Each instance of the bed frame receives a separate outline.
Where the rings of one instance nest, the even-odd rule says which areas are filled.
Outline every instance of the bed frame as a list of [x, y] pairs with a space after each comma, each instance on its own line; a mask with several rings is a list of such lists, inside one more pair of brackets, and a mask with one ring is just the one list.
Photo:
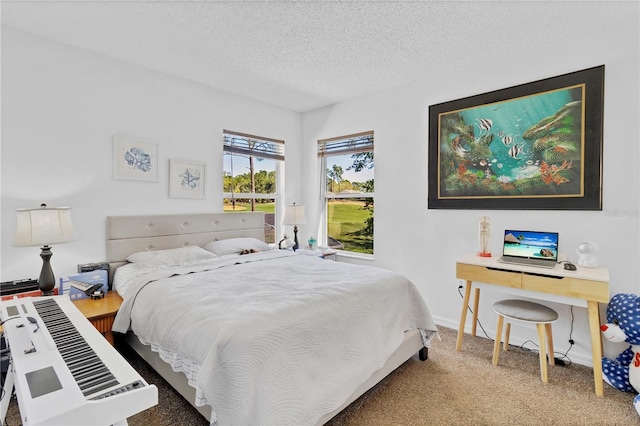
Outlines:
[[[110, 285], [116, 268], [123, 265], [128, 255], [138, 251], [165, 249], [191, 245], [203, 246], [211, 241], [239, 237], [253, 237], [264, 241], [264, 212], [242, 212], [234, 213], [156, 215], [134, 216], [107, 216], [107, 260], [109, 264], [109, 279]], [[417, 354], [421, 360], [427, 360], [428, 353], [423, 344], [419, 330], [406, 331], [403, 343], [391, 356], [382, 368], [377, 371], [364, 383], [337, 409], [324, 415], [317, 424], [324, 424], [407, 360]], [[185, 375], [173, 371], [170, 365], [161, 360], [157, 353], [150, 350], [149, 346], [142, 344], [133, 333], [129, 332], [126, 337], [127, 343], [159, 374], [206, 418], [210, 421], [211, 413], [211, 406], [195, 407], [195, 389], [188, 384]]]

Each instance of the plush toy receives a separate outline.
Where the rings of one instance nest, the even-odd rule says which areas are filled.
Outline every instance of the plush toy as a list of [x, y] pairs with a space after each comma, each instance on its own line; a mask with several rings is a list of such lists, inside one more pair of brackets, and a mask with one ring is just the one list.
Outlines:
[[[605, 382], [619, 390], [627, 392], [640, 392], [640, 295], [619, 293], [613, 296], [608, 304], [606, 313], [607, 323], [601, 326], [602, 335], [610, 342], [626, 342], [631, 345], [613, 360], [602, 357], [603, 378]], [[640, 415], [640, 395], [636, 395], [634, 402], [635, 409]]]

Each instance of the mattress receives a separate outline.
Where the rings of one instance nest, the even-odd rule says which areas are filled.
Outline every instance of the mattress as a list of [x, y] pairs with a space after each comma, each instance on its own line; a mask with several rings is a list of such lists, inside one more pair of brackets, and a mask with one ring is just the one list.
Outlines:
[[363, 383], [373, 374], [400, 345], [407, 330], [420, 329], [425, 347], [429, 347], [436, 328], [426, 304], [415, 286], [400, 274], [377, 268], [332, 261], [291, 252], [275, 250], [244, 255], [231, 255], [175, 267], [142, 267], [128, 265], [129, 270], [117, 275], [113, 286], [123, 297], [123, 303], [114, 323], [114, 331], [125, 332], [130, 329], [176, 371], [184, 373], [196, 391], [196, 404], [212, 406], [211, 422], [221, 424], [314, 424], [325, 414], [337, 408]]

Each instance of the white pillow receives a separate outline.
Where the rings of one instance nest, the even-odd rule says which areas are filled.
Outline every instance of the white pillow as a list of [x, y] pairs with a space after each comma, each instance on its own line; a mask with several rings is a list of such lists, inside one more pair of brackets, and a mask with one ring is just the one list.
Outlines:
[[253, 249], [259, 251], [267, 251], [271, 249], [268, 244], [255, 238], [244, 237], [246, 238], [234, 238], [216, 241], [213, 241], [204, 246], [204, 249], [209, 251], [219, 256], [222, 256], [230, 254], [237, 254], [245, 250], [249, 250]]
[[168, 266], [172, 266], [183, 265], [197, 261], [208, 259], [216, 257], [215, 254], [198, 246], [187, 246], [174, 249], [156, 250], [147, 251], [134, 253], [128, 256], [126, 260], [133, 263], [145, 265]]
[[144, 274], [158, 269], [157, 266], [151, 265], [146, 265], [130, 263], [116, 269], [113, 280], [113, 288], [121, 297], [125, 298], [129, 287], [132, 280], [137, 277]]

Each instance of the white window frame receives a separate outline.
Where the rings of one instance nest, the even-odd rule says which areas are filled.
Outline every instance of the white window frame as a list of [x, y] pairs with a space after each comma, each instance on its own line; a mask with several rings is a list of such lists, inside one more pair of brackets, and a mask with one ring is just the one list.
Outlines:
[[[280, 232], [278, 220], [278, 212], [284, 211], [284, 206], [281, 201], [282, 185], [284, 181], [285, 141], [281, 140], [248, 134], [224, 129], [223, 132], [223, 157], [228, 153], [234, 153], [238, 155], [249, 155], [276, 160], [275, 173], [276, 171], [276, 189], [274, 193], [245, 193], [225, 192], [223, 187], [223, 207], [225, 199], [273, 199], [275, 204], [275, 213], [274, 228], [276, 240], [276, 242]], [[260, 149], [250, 150], [243, 146], [233, 148], [231, 138], [238, 142], [252, 140], [268, 143], [275, 148], [273, 151]]]
[[[375, 192], [361, 192], [355, 193], [335, 194], [327, 192], [327, 158], [333, 156], [339, 156], [347, 154], [354, 154], [364, 152], [374, 152], [374, 131], [363, 132], [331, 138], [318, 140], [318, 157], [320, 164], [319, 168], [321, 173], [320, 184], [320, 199], [322, 203], [322, 209], [321, 220], [323, 225], [320, 231], [319, 239], [322, 245], [327, 245], [328, 241], [328, 219], [327, 204], [329, 199], [353, 199], [372, 198], [375, 202]], [[343, 253], [352, 253], [359, 256], [366, 256], [369, 254], [343, 250], [339, 251]], [[375, 223], [375, 208], [374, 210], [374, 225]], [[328, 148], [327, 145], [334, 145]], [[375, 175], [375, 165], [374, 167], [374, 177]], [[375, 230], [374, 232], [374, 241], [375, 239]]]

